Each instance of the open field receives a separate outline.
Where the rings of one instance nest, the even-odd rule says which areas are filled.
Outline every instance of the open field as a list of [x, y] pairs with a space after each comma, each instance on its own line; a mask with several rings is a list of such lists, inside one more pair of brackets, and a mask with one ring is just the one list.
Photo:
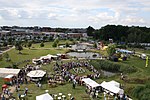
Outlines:
[[[7, 67], [13, 63], [25, 61], [23, 60], [32, 60], [33, 58], [37, 58], [41, 56], [44, 56], [48, 54], [54, 54], [54, 55], [58, 53], [65, 53], [66, 51], [66, 49], [60, 49], [62, 50], [58, 49], [40, 49], [36, 50], [36, 48], [32, 49], [25, 49], [20, 52], [23, 54], [18, 54], [18, 51], [14, 49], [13, 49], [10, 51], [8, 53], [11, 60], [10, 62], [6, 62], [5, 58], [4, 57], [2, 61], [0, 61], [0, 65], [2, 65], [0, 67]], [[23, 66], [18, 66], [21, 67]]]
[[[52, 46], [53, 42], [45, 42], [44, 45], [44, 47], [40, 47], [40, 43], [33, 44], [31, 48], [54, 48]], [[68, 44], [73, 44], [73, 42], [68, 40], [60, 40], [58, 45], [65, 45], [67, 41]]]
[[[120, 80], [120, 75], [118, 74], [112, 77], [100, 77], [102, 78], [95, 80], [99, 83], [103, 82], [101, 81], [106, 81], [115, 80], [119, 82], [123, 85], [123, 89], [125, 90], [125, 93], [129, 94], [131, 97], [132, 90], [134, 88], [138, 86], [142, 86], [147, 83], [149, 83], [149, 80], [146, 79], [149, 79], [150, 77], [150, 60], [147, 69], [145, 66], [145, 60], [143, 60], [137, 57], [131, 56], [127, 61], [113, 62], [116, 63], [123, 64], [133, 66], [136, 68], [137, 68], [137, 72], [129, 74], [126, 74], [127, 77], [132, 79], [137, 78], [139, 78], [143, 80], [147, 80], [145, 82], [144, 84], [133, 82], [131, 83]], [[66, 49], [59, 49], [51, 48], [52, 43], [48, 42], [50, 43], [45, 43], [45, 46], [42, 48], [39, 45], [41, 44], [33, 44], [31, 49], [25, 48], [21, 51], [22, 53], [23, 54], [18, 54], [18, 51], [14, 49], [13, 49], [8, 52], [10, 59], [11, 57], [11, 62], [6, 62], [6, 58], [4, 57], [2, 61], [0, 61], [0, 67], [7, 67], [13, 63], [21, 62], [25, 60], [32, 60], [33, 58], [37, 58], [41, 56], [46, 56], [44, 55], [51, 54], [64, 53], [68, 50]], [[58, 85], [58, 86], [54, 88], [50, 88], [47, 83], [48, 82], [44, 82], [42, 88], [37, 87], [34, 83], [27, 84], [21, 85], [21, 91], [18, 93], [23, 93], [25, 87], [27, 87], [29, 88], [29, 92], [28, 97], [27, 95], [28, 100], [35, 100], [35, 96], [44, 93], [46, 89], [48, 89], [50, 94], [57, 94], [61, 92], [65, 94], [66, 95], [69, 93], [76, 97], [76, 100], [84, 100], [83, 97], [87, 98], [86, 100], [90, 100], [89, 97], [90, 96], [86, 94], [85, 90], [85, 86], [77, 86], [76, 89], [72, 89], [72, 83], [68, 83], [68, 82], [64, 85]], [[45, 70], [49, 73], [53, 73], [53, 68], [55, 64], [55, 62], [51, 62], [50, 64], [44, 65], [40, 68], [44, 70]], [[26, 62], [21, 64], [17, 67], [21, 68], [28, 63], [32, 63], [30, 62]], [[4, 84], [3, 83], [3, 79], [1, 77], [0, 81], [0, 85]], [[17, 93], [16, 92], [12, 95], [16, 97], [17, 97]], [[143, 51], [143, 52], [150, 53], [150, 52], [148, 49], [147, 51]], [[85, 74], [91, 74], [91, 72], [90, 72], [85, 69], [88, 72]], [[104, 55], [106, 54], [106, 51], [103, 51]], [[65, 60], [67, 61], [63, 61], [63, 62], [67, 62], [70, 60]], [[133, 97], [132, 97], [135, 100], [139, 100]], [[96, 52], [99, 52], [97, 49]], [[70, 71], [73, 72], [73, 70]], [[142, 51], [137, 51], [140, 52]], [[41, 49], [39, 49], [40, 47]], [[101, 50], [100, 52], [102, 52]], [[48, 48], [50, 49], [47, 49]]]

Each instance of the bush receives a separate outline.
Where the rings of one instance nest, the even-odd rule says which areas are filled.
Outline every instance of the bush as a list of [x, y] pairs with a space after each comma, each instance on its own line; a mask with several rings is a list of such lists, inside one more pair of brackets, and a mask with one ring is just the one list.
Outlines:
[[116, 72], [129, 73], [136, 72], [136, 68], [134, 66], [130, 66], [128, 65], [115, 63], [107, 60], [93, 60], [89, 63], [91, 64], [98, 70], [102, 70], [100, 69], [111, 72]]
[[143, 86], [138, 86], [133, 89], [132, 95], [140, 100], [149, 100], [150, 96], [150, 85], [147, 85]]

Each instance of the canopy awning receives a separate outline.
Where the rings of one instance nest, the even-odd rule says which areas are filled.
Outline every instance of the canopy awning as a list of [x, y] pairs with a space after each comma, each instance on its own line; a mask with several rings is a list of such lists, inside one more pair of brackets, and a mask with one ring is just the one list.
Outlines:
[[36, 100], [53, 100], [53, 98], [47, 93], [43, 94], [38, 96], [36, 96]]
[[11, 78], [15, 75], [9, 75], [4, 78]]
[[125, 92], [123, 91], [125, 90], [121, 89], [113, 84], [111, 83], [113, 82], [107, 82], [104, 81], [101, 83], [101, 87], [113, 93], [118, 94], [116, 93], [123, 94]]
[[89, 78], [85, 78], [81, 80], [85, 82], [85, 84], [86, 84], [92, 87], [92, 88], [99, 87], [101, 85], [99, 84], [93, 80], [92, 80]]
[[45, 71], [39, 70], [33, 70], [35, 71], [31, 71], [26, 75], [29, 77], [34, 77], [35, 78], [42, 77], [47, 73]]
[[0, 68], [0, 77], [4, 77], [3, 78], [9, 75], [18, 75], [18, 74], [20, 71], [20, 69], [16, 69], [8, 68]]

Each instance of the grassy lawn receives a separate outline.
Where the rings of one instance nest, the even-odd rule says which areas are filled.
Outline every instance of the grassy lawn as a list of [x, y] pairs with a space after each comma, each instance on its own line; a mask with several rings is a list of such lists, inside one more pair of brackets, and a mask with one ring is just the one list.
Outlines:
[[[41, 56], [46, 56], [44, 55], [51, 54], [64, 53], [68, 50], [64, 49], [58, 49], [52, 48], [52, 42], [46, 42], [44, 47], [40, 48], [40, 43], [32, 45], [31, 49], [25, 48], [21, 51], [22, 53], [23, 54], [18, 54], [18, 51], [14, 49], [13, 49], [10, 51], [8, 53], [11, 59], [11, 62], [6, 62], [4, 57], [2, 61], [0, 61], [0, 67], [6, 67], [10, 65], [15, 62], [21, 62], [25, 60], [32, 60], [33, 58], [37, 58]], [[27, 87], [29, 88], [29, 92], [28, 97], [27, 95], [28, 100], [35, 100], [36, 95], [39, 95], [45, 93], [45, 89], [46, 91], [48, 89], [50, 94], [57, 94], [61, 92], [67, 96], [68, 93], [71, 93], [74, 97], [75, 95], [76, 100], [84, 100], [83, 97], [84, 97], [88, 98], [85, 100], [90, 100], [88, 95], [85, 92], [85, 86], [77, 86], [76, 89], [72, 89], [72, 83], [67, 83], [64, 85], [60, 85], [54, 88], [50, 88], [47, 83], [44, 83], [42, 87], [42, 88], [37, 87], [34, 83], [29, 83], [31, 84], [25, 85], [27, 84], [21, 85], [21, 89], [20, 93], [23, 94], [25, 87]], [[131, 56], [127, 61], [113, 62], [116, 63], [125, 64], [136, 67], [137, 68], [137, 72], [129, 74], [127, 74], [128, 77], [133, 78], [149, 78], [150, 72], [150, 60], [147, 69], [145, 66], [145, 60], [139, 59], [141, 58]], [[126, 91], [124, 92], [128, 94], [131, 96], [132, 89], [137, 86], [141, 85], [145, 85], [144, 84], [134, 83], [127, 83], [121, 80], [120, 79], [120, 75], [115, 75], [117, 76], [109, 77], [101, 77], [100, 79], [96, 80], [99, 84], [100, 83], [103, 81], [108, 81], [115, 80], [119, 82], [124, 85], [123, 89]], [[45, 70], [49, 73], [53, 73], [53, 69], [55, 62], [51, 62], [50, 64], [44, 65], [40, 68], [43, 70]], [[83, 67], [86, 72], [85, 73], [81, 73], [78, 75], [81, 75], [94, 74], [85, 68]], [[106, 55], [106, 51], [95, 50], [94, 52], [96, 52]], [[150, 50], [146, 50], [142, 51], [143, 50], [137, 50], [137, 52], [149, 53], [150, 55]], [[19, 68], [21, 68], [26, 64], [32, 62], [26, 62], [19, 65]], [[60, 45], [61, 44], [67, 43], [65, 42], [71, 43], [70, 41], [59, 41]], [[4, 83], [2, 78], [0, 78], [0, 85], [2, 85]], [[16, 92], [12, 95], [16, 97], [17, 97], [17, 93]], [[71, 73], [76, 74], [72, 69], [70, 71]], [[69, 62], [69, 60], [65, 60], [67, 61], [63, 61], [63, 63]], [[136, 100], [136, 98], [134, 98], [132, 99]], [[78, 61], [76, 60], [71, 60], [74, 61]]]
[[[58, 86], [54, 88], [51, 88], [46, 84], [43, 85], [42, 88], [37, 87], [34, 83], [31, 83], [27, 85], [22, 85], [21, 87], [21, 91], [18, 93], [22, 94], [23, 94], [23, 93], [25, 89], [25, 87], [28, 87], [29, 91], [28, 97], [27, 95], [28, 100], [35, 100], [35, 99], [37, 95], [41, 95], [41, 94], [45, 93], [45, 90], [49, 90], [49, 94], [57, 94], [58, 96], [58, 93], [62, 93], [68, 97], [68, 93], [71, 93], [73, 97], [74, 96], [76, 99], [77, 100], [83, 100], [83, 96], [84, 97], [90, 98], [89, 97], [86, 93], [85, 90], [85, 86], [76, 86], [76, 88], [74, 89], [72, 88], [72, 84], [69, 83], [64, 85]], [[15, 94], [13, 96], [17, 97], [17, 92], [15, 92]], [[89, 100], [91, 99], [86, 99]]]
[[[150, 54], [150, 50], [147, 50], [136, 48], [133, 49], [137, 52], [143, 53]], [[134, 50], [131, 48], [129, 48], [129, 50]]]
[[[42, 56], [44, 56], [48, 54], [54, 54], [54, 55], [58, 53], [65, 53], [66, 49], [60, 49], [62, 50], [58, 49], [37, 49], [39, 50], [33, 49], [26, 49], [28, 48], [24, 49], [20, 52], [22, 52], [22, 54], [18, 54], [18, 51], [14, 49], [13, 49], [10, 51], [8, 53], [11, 59], [11, 62], [6, 62], [5, 58], [1, 61], [0, 62], [0, 66], [1, 64], [0, 68], [1, 67], [6, 67], [10, 65], [14, 62], [21, 62], [25, 60], [32, 60], [34, 58], [38, 58]], [[18, 66], [21, 67], [23, 66]], [[23, 63], [22, 65], [24, 65]]]
[[[44, 45], [44, 47], [40, 47], [40, 43], [32, 44], [32, 47], [30, 48], [52, 48], [52, 46], [53, 42], [45, 42]], [[68, 40], [60, 40], [59, 43], [59, 45], [65, 45], [66, 42], [68, 42], [68, 44], [73, 44], [73, 42]]]
[[149, 77], [150, 73], [150, 60], [149, 63], [148, 67], [145, 67], [145, 65], [146, 61], [141, 59], [141, 58], [131, 56], [131, 58], [130, 58], [126, 61], [118, 62], [124, 64], [128, 64], [128, 65], [136, 67], [138, 70], [136, 73], [130, 74], [130, 76], [134, 77], [138, 77], [136, 76], [141, 77]]

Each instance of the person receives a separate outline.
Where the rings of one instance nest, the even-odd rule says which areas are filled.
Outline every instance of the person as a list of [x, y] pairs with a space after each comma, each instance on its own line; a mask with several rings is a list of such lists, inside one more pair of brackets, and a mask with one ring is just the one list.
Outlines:
[[26, 86], [25, 90], [24, 95], [27, 95], [28, 91], [28, 88]]
[[5, 96], [3, 95], [1, 100], [5, 100]]
[[18, 95], [19, 100], [21, 100], [21, 96], [19, 92]]
[[105, 91], [104, 94], [104, 100], [107, 100]]
[[74, 78], [73, 80], [73, 89], [75, 89], [76, 84], [76, 80]]
[[73, 89], [75, 89], [75, 83], [73, 81]]
[[17, 89], [18, 87], [18, 92], [20, 89], [20, 85], [18, 85]]
[[73, 98], [72, 96], [70, 100], [75, 100], [74, 96]]

